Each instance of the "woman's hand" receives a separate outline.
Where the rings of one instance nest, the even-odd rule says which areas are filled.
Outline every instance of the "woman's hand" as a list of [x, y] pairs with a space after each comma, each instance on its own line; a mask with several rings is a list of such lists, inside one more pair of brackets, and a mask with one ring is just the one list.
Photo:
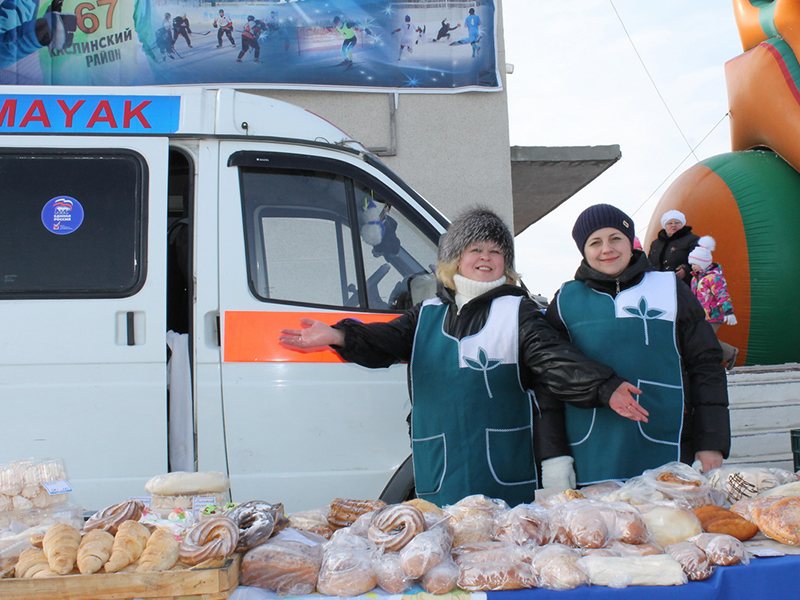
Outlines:
[[302, 318], [301, 323], [302, 329], [283, 329], [279, 337], [279, 341], [284, 344], [290, 346], [303, 349], [311, 349], [336, 345], [340, 346], [344, 344], [344, 332], [333, 328], [323, 322], [311, 319]]
[[639, 395], [643, 392], [625, 380], [615, 391], [610, 398], [609, 407], [619, 415], [634, 421], [648, 422], [649, 413], [640, 405], [634, 395]]
[[702, 466], [702, 473], [706, 473], [713, 469], [721, 467], [723, 462], [723, 457], [721, 452], [717, 451], [698, 451], [695, 455], [695, 460], [700, 462]]

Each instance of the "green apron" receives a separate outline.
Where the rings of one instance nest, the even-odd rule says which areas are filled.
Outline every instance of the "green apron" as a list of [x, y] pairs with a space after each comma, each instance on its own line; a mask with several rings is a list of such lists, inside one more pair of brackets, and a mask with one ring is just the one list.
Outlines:
[[460, 340], [444, 332], [444, 322], [448, 307], [438, 299], [425, 302], [420, 311], [410, 366], [413, 398], [412, 425], [412, 444], [416, 492], [419, 497], [441, 506], [455, 503], [468, 495], [479, 494], [502, 499], [512, 506], [533, 501], [537, 482], [533, 446], [532, 409], [531, 397], [521, 386], [518, 365], [518, 319], [521, 296], [503, 296], [492, 301], [487, 321], [482, 330]]
[[567, 405], [566, 412], [567, 434], [575, 461], [577, 480], [581, 485], [612, 479], [626, 479], [680, 458], [680, 440], [683, 421], [683, 388], [680, 359], [675, 340], [675, 326], [677, 311], [677, 280], [673, 273], [648, 272], [639, 284], [619, 293], [616, 298], [589, 288], [579, 281], [565, 283], [558, 295], [558, 312], [569, 333], [572, 343], [590, 358], [610, 365], [617, 373], [643, 391], [637, 400], [649, 413], [649, 423], [638, 423], [620, 416], [610, 408], [582, 409]]

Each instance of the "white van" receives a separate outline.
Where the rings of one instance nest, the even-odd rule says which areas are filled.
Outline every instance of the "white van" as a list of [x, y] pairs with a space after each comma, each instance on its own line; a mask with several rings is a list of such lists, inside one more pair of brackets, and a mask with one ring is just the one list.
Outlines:
[[231, 89], [185, 88], [0, 87], [0, 403], [0, 463], [31, 457], [64, 458], [74, 492], [71, 499], [91, 511], [144, 493], [147, 479], [170, 470], [220, 471], [230, 475], [232, 499], [282, 502], [292, 511], [323, 506], [335, 497], [402, 499], [412, 485], [407, 417], [410, 407], [405, 365], [374, 371], [340, 361], [332, 351], [301, 354], [278, 345], [278, 329], [298, 327], [302, 315], [334, 322], [352, 314], [363, 320], [386, 320], [434, 293], [432, 268], [446, 220], [371, 154], [325, 120], [295, 106]]

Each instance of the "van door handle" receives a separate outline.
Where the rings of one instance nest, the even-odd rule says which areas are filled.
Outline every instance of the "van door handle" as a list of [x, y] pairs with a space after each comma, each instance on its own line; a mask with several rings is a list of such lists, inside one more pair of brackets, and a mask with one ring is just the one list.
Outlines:
[[146, 320], [144, 311], [121, 311], [116, 313], [116, 345], [127, 346], [144, 345], [146, 341]]

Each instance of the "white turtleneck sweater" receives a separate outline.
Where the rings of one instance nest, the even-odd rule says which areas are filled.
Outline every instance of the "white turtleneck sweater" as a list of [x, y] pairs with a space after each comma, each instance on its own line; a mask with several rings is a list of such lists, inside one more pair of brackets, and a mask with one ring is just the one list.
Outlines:
[[453, 278], [456, 290], [455, 300], [459, 314], [465, 304], [471, 300], [497, 287], [506, 283], [506, 279], [505, 274], [495, 281], [487, 282], [481, 282], [470, 279], [459, 274], [454, 274]]

